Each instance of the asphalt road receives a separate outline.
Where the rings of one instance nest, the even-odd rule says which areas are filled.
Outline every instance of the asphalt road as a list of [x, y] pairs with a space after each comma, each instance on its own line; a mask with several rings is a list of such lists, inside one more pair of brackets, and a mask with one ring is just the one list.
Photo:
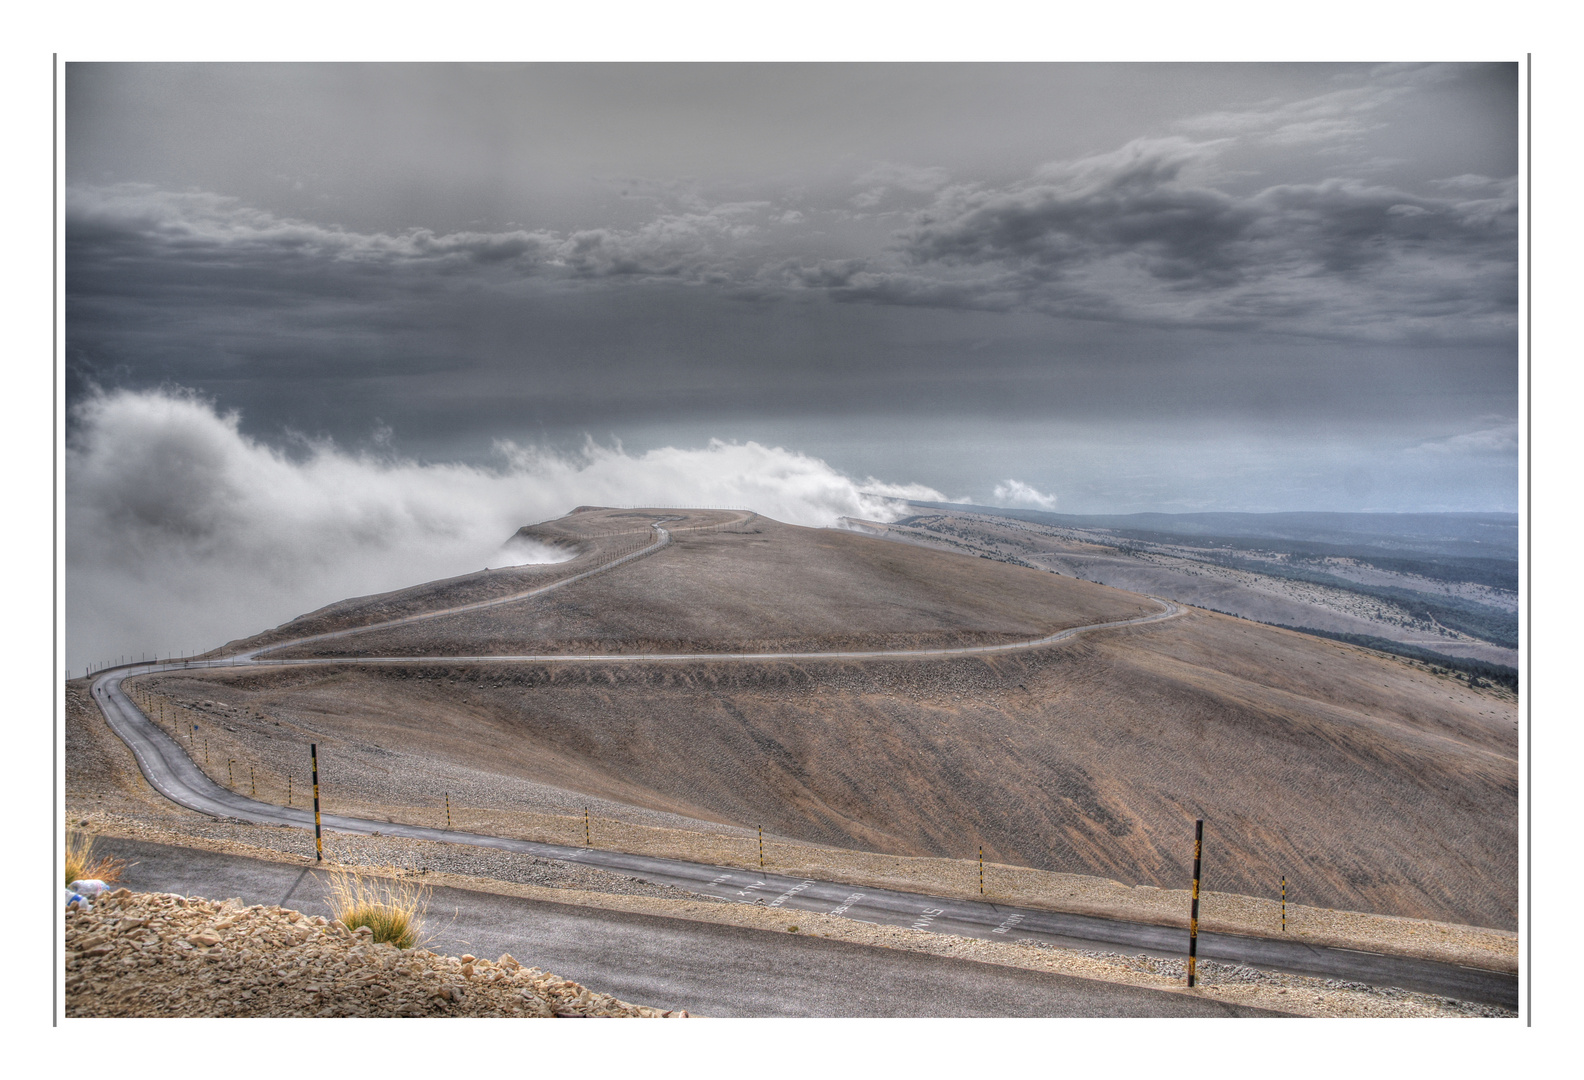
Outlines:
[[[722, 898], [795, 910], [821, 911], [864, 921], [993, 939], [1043, 941], [1064, 946], [1178, 956], [1186, 952], [1186, 930], [786, 877], [624, 853], [572, 847], [324, 814], [325, 830], [361, 834], [373, 833], [487, 847], [588, 864]], [[225, 659], [132, 665], [100, 673], [93, 684], [94, 697], [114, 731], [132, 750], [145, 777], [167, 799], [202, 813], [252, 822], [312, 827], [310, 811], [255, 801], [214, 783], [199, 769], [176, 740], [150, 721], [120, 689], [124, 677], [158, 671], [268, 663], [419, 663], [567, 661], [638, 662], [690, 660], [845, 659], [920, 657], [1007, 651], [1047, 645], [1094, 630], [1163, 620], [1181, 613], [1178, 606], [1162, 600], [1159, 613], [1113, 623], [1071, 628], [1033, 641], [1005, 645], [900, 651], [763, 654], [690, 654], [599, 656], [350, 658], [318, 661], [267, 661], [248, 653]], [[1516, 975], [1348, 949], [1318, 947], [1298, 941], [1200, 933], [1199, 956], [1282, 971], [1398, 987], [1511, 1008], [1518, 1007]], [[669, 534], [656, 523], [657, 543], [602, 566], [523, 595], [537, 595], [656, 551], [669, 542]], [[376, 627], [365, 627], [324, 636], [344, 636]], [[442, 614], [427, 613], [395, 621], [406, 622]], [[490, 606], [488, 602], [451, 610]]]
[[[1272, 1016], [1280, 1014], [1179, 994], [791, 934], [548, 903], [450, 888], [434, 889], [426, 922], [431, 950], [452, 955], [467, 953], [494, 958], [504, 953], [627, 1001], [711, 1016], [1193, 1017]], [[95, 846], [130, 862], [124, 883], [135, 889], [286, 906], [329, 917], [323, 871], [144, 842], [103, 838]]]

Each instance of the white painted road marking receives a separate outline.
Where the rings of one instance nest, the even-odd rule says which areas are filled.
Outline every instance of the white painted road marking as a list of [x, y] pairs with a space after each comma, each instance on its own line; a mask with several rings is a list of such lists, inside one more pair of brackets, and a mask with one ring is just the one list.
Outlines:
[[782, 906], [785, 902], [793, 896], [813, 886], [817, 883], [812, 880], [804, 880], [803, 882], [784, 893], [771, 902], [769, 906], [773, 908]]
[[854, 893], [846, 898], [841, 905], [834, 909], [828, 914], [836, 916], [844, 915], [847, 910], [855, 903], [864, 898], [865, 894], [861, 893]]

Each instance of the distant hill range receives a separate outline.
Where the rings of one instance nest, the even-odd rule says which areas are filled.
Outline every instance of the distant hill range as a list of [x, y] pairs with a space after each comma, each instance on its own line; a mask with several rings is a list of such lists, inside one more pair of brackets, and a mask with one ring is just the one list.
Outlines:
[[1211, 544], [1222, 543], [1246, 546], [1249, 540], [1267, 541], [1294, 550], [1344, 549], [1353, 554], [1363, 549], [1381, 552], [1413, 552], [1430, 555], [1489, 559], [1512, 564], [1512, 588], [1516, 588], [1519, 529], [1518, 515], [1498, 513], [1361, 513], [1333, 512], [1233, 513], [1140, 513], [1121, 515], [1075, 515], [964, 504], [913, 502], [912, 507], [971, 512], [1073, 528], [1110, 530], [1120, 536], [1175, 536]]
[[1430, 660], [1516, 685], [1518, 634], [1518, 516], [1504, 513], [1348, 513], [1332, 512], [1076, 515], [955, 503], [914, 502], [911, 515], [891, 524], [852, 523], [881, 534], [1016, 562], [1127, 589], [1147, 592], [1256, 620]]

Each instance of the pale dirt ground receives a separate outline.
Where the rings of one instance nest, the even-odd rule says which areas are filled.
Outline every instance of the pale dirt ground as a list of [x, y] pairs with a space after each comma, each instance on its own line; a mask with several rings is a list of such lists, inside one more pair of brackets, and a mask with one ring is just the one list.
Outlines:
[[[1186, 990], [1178, 962], [976, 939], [867, 924], [815, 913], [788, 913], [635, 886], [629, 879], [575, 865], [532, 876], [555, 884], [506, 880], [511, 873], [485, 873], [493, 856], [463, 846], [332, 834], [327, 840], [332, 861], [359, 866], [456, 867], [424, 874], [427, 882], [542, 900], [779, 931], [812, 933], [861, 944], [910, 950], [1204, 996], [1309, 1016], [1508, 1016], [1508, 1012], [1412, 992], [1203, 964], [1200, 988]], [[225, 823], [175, 807], [147, 787], [124, 745], [111, 733], [80, 682], [68, 685], [67, 807], [70, 826], [98, 835], [133, 838], [291, 863], [312, 859], [312, 837], [307, 831]], [[1516, 934], [1288, 905], [1289, 929], [1311, 941], [1459, 962], [1495, 970], [1516, 970]], [[993, 865], [986, 866], [987, 893], [1009, 903], [1181, 925], [1185, 892], [1124, 887], [1117, 882]], [[766, 841], [767, 864], [778, 872], [950, 895], [977, 896], [977, 864], [949, 860], [909, 859], [833, 850], [771, 838]], [[703, 832], [604, 819], [595, 822], [599, 846], [751, 868], [757, 865], [757, 844], [738, 831]], [[459, 827], [558, 842], [576, 842], [581, 822], [568, 816], [465, 812]], [[1259, 898], [1204, 894], [1201, 911], [1206, 928], [1267, 934], [1272, 904]]]

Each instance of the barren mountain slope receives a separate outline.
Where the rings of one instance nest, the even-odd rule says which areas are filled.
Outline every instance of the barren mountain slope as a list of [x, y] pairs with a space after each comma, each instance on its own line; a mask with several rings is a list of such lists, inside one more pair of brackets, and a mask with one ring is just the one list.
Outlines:
[[[1161, 605], [1135, 595], [1046, 573], [889, 542], [844, 531], [800, 528], [761, 518], [720, 532], [688, 520], [666, 523], [673, 542], [662, 551], [542, 598], [282, 650], [273, 656], [399, 655], [683, 651], [804, 651], [905, 648], [1000, 643], [1039, 637], [1070, 626], [1123, 619], [1159, 611]], [[574, 514], [552, 524], [571, 531], [596, 514]], [[684, 512], [651, 511], [645, 521]]]
[[[970, 857], [982, 842], [988, 859], [1176, 887], [1186, 878], [1193, 817], [1207, 818], [1207, 889], [1271, 896], [1285, 874], [1295, 901], [1506, 928], [1516, 925], [1517, 831], [1516, 703], [1507, 691], [1478, 690], [1407, 661], [1197, 610], [1165, 623], [1109, 631], [1028, 653], [939, 660], [438, 665], [197, 672], [175, 676], [281, 721], [268, 733], [293, 760], [312, 736], [339, 761], [367, 754], [366, 793], [399, 807], [427, 771], [454, 766], [501, 777], [500, 799], [528, 780], [626, 803], [824, 842], [900, 853]], [[1067, 624], [1125, 617], [1155, 606], [1145, 598], [1003, 564], [760, 521], [754, 533], [680, 533], [673, 548], [530, 602], [335, 641], [370, 652], [486, 652], [525, 645], [525, 627], [571, 646], [741, 648], [894, 644], [1030, 636]]]

